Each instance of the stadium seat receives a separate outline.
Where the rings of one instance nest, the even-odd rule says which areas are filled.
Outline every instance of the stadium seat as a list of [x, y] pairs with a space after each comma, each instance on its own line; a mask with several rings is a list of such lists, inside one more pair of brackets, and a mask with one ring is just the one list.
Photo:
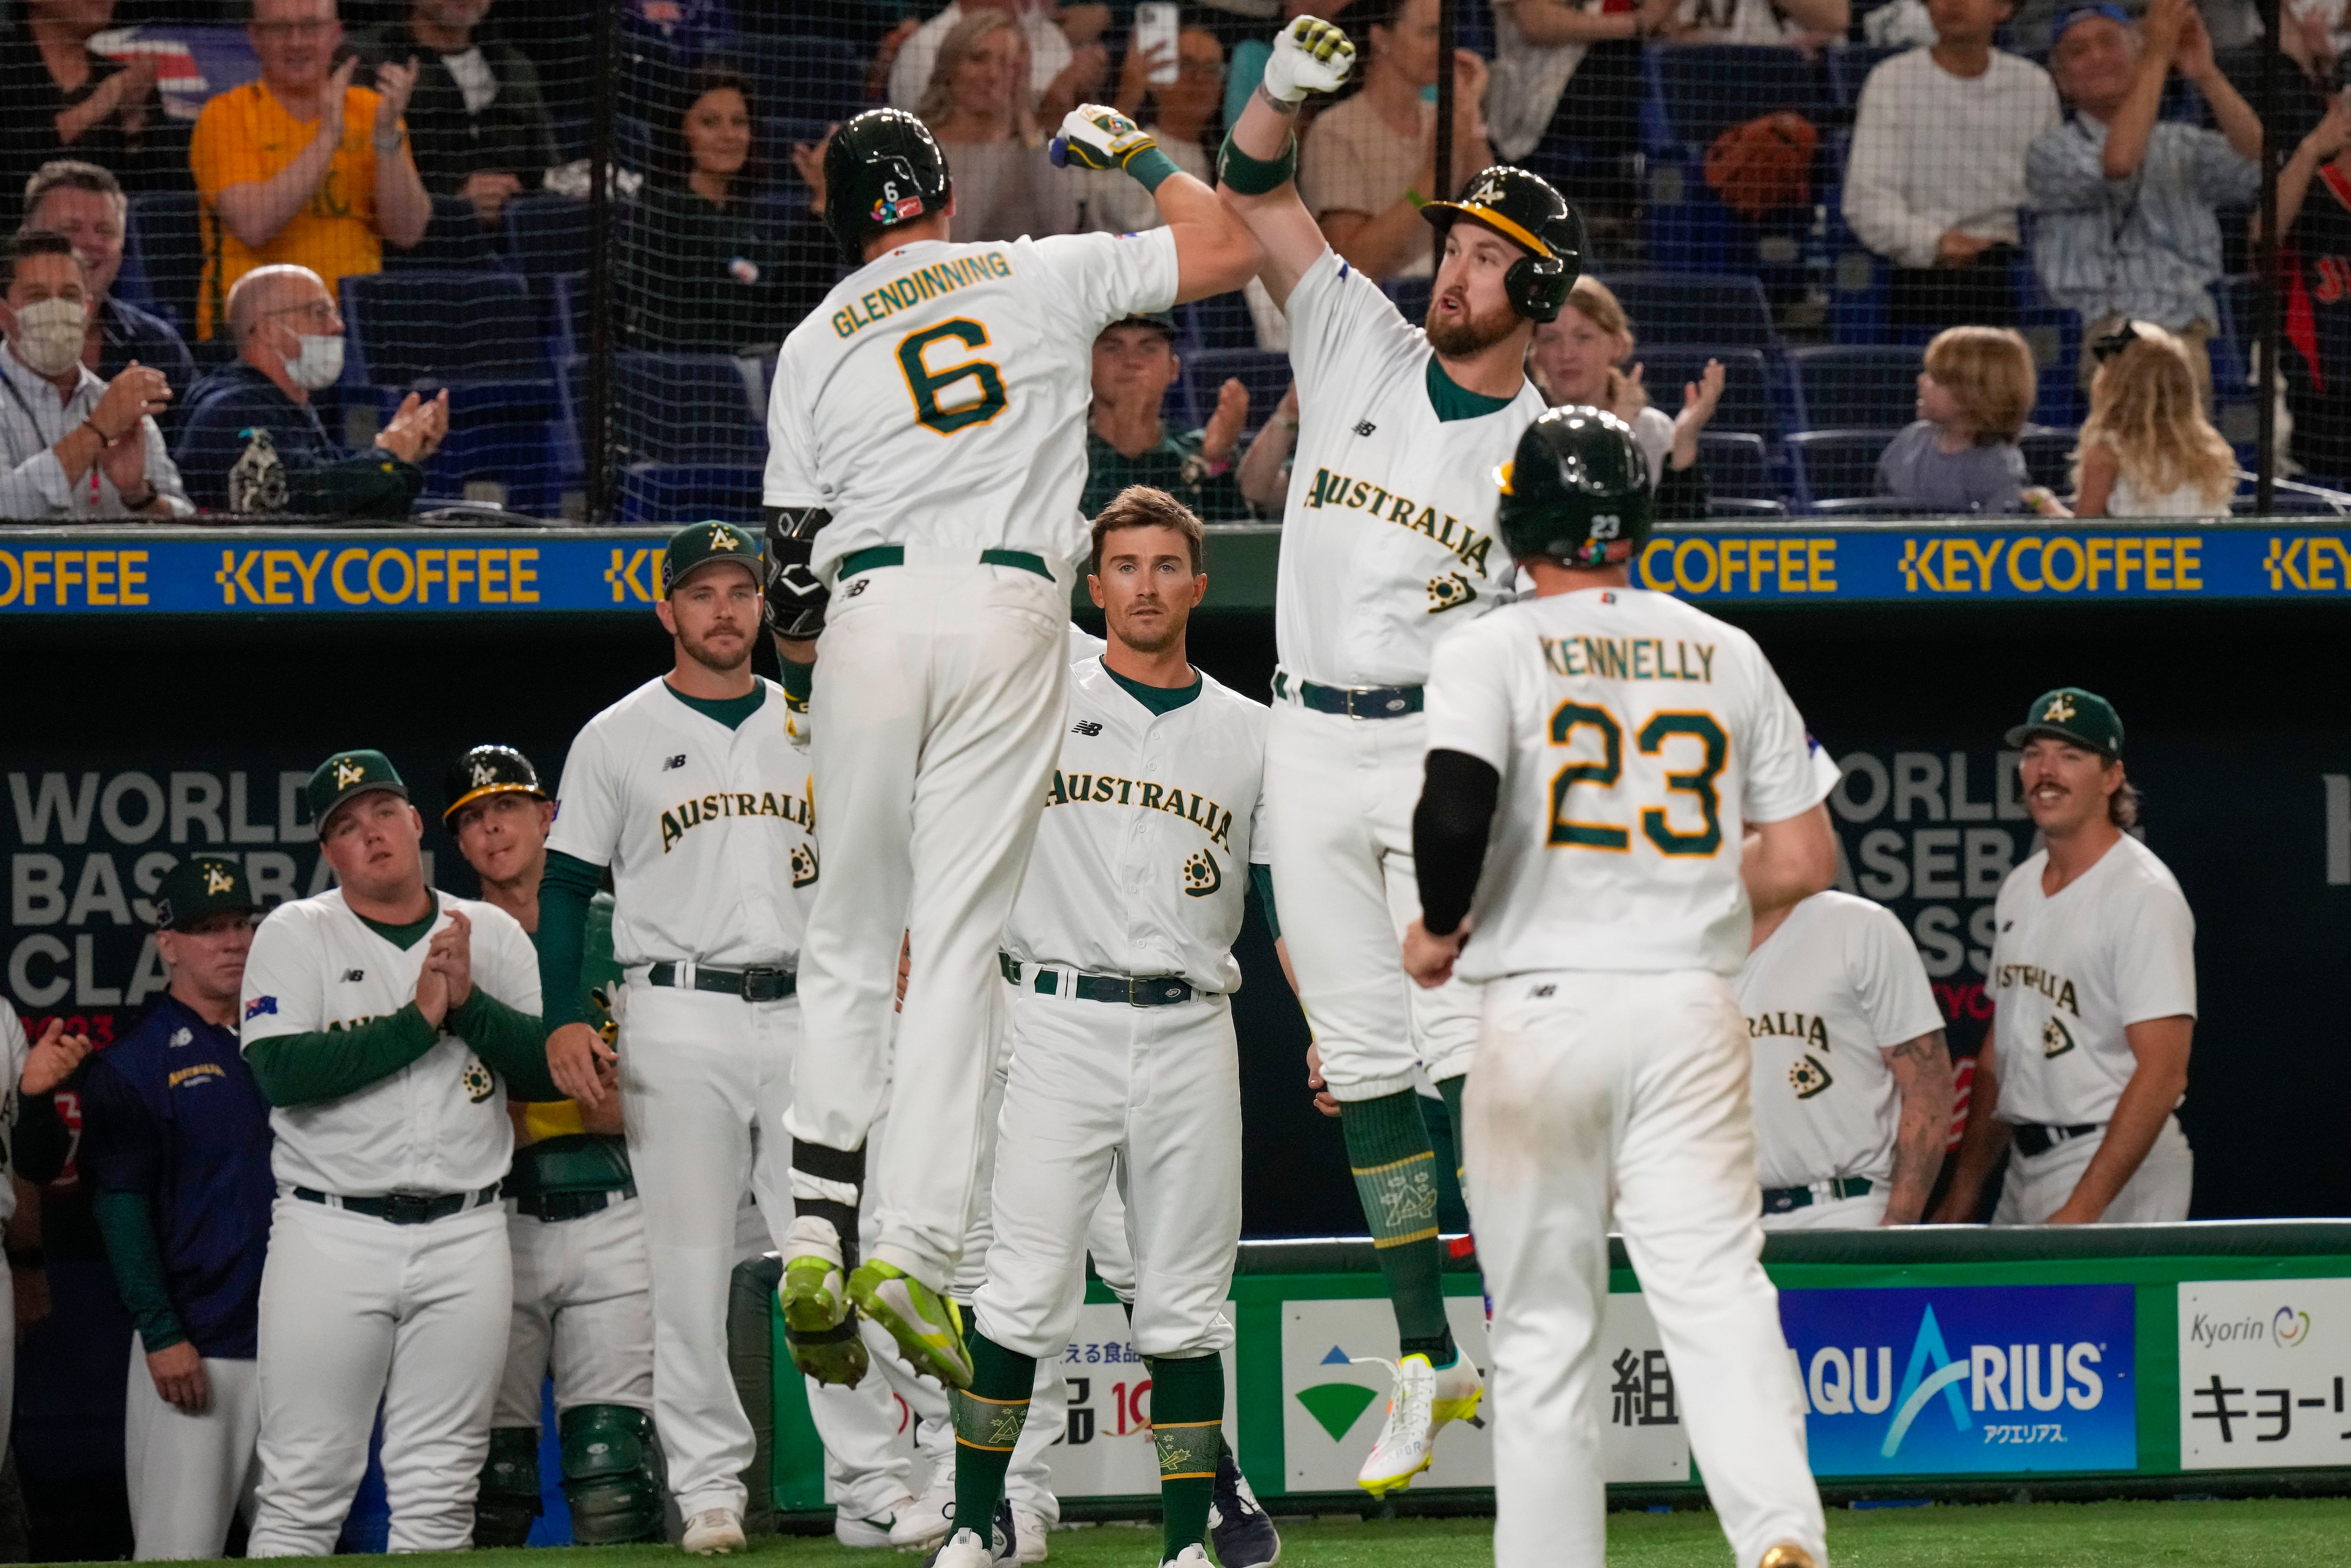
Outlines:
[[616, 491], [616, 522], [672, 528], [712, 517], [758, 527], [761, 517], [760, 496], [765, 465], [679, 465], [650, 463], [629, 465], [620, 471]]
[[757, 386], [757, 362], [716, 353], [653, 353], [622, 350], [614, 356], [611, 447], [622, 464], [648, 461], [678, 465], [765, 465], [768, 439]]
[[1712, 45], [1650, 46], [1646, 57], [1653, 95], [1662, 111], [1656, 128], [1667, 143], [1652, 151], [1693, 150], [1701, 154], [1724, 130], [1771, 112], [1788, 110], [1824, 127], [1832, 114], [1824, 71], [1813, 58], [1792, 47], [1771, 46]]
[[1789, 435], [1786, 444], [1797, 511], [1817, 511], [1822, 502], [1872, 497], [1876, 462], [1897, 431], [1894, 429], [1853, 429], [1802, 432]]
[[1779, 500], [1722, 497], [1708, 497], [1707, 514], [1709, 518], [1722, 520], [1784, 520], [1790, 516], [1786, 505]]
[[[1762, 353], [1754, 349], [1715, 345], [1642, 342], [1637, 345], [1633, 358], [1643, 369], [1643, 382], [1652, 403], [1670, 416], [1679, 413], [1685, 384], [1698, 380], [1709, 357], [1722, 363], [1725, 372], [1724, 392], [1708, 429], [1709, 433], [1750, 434], [1774, 444], [1787, 424], [1774, 398], [1771, 368]], [[1636, 317], [1636, 333], [1642, 325]]]
[[1202, 425], [1215, 408], [1219, 387], [1227, 378], [1238, 378], [1248, 387], [1250, 400], [1246, 429], [1252, 434], [1264, 424], [1287, 391], [1292, 373], [1288, 355], [1252, 349], [1199, 350], [1185, 357], [1183, 379], [1190, 388], [1190, 424]]
[[1842, 118], [1852, 118], [1869, 73], [1886, 59], [1906, 51], [1910, 46], [1860, 45], [1830, 47], [1823, 51], [1829, 101]]
[[1791, 388], [1797, 423], [1805, 429], [1840, 429], [1901, 425], [1913, 420], [1921, 356], [1916, 348], [1887, 346], [1869, 347], [1827, 346], [1791, 349], [1787, 355]]
[[1860, 518], [1926, 518], [1946, 516], [1941, 510], [1930, 506], [1875, 496], [1829, 498], [1817, 502], [1810, 508], [1813, 515], [1832, 517], [1843, 517]]
[[1604, 278], [1624, 305], [1637, 341], [1643, 344], [1694, 344], [1728, 345], [1770, 351], [1778, 344], [1769, 304], [1761, 283], [1753, 276], [1648, 272]]
[[2073, 452], [2078, 440], [2078, 431], [2028, 424], [2019, 440], [2032, 484], [2046, 487], [2061, 497], [2071, 491], [2070, 473]]
[[1708, 499], [1768, 500], [1777, 504], [1781, 497], [1780, 487], [1773, 479], [1761, 436], [1751, 434], [1708, 431], [1700, 434], [1698, 441]]
[[492, 231], [484, 227], [473, 204], [455, 195], [433, 196], [433, 214], [423, 236], [414, 247], [405, 249], [387, 242], [381, 246], [383, 269], [391, 272], [491, 270], [501, 265]]
[[590, 243], [590, 205], [582, 201], [553, 194], [526, 194], [508, 199], [502, 212], [507, 253], [514, 268], [538, 287], [555, 275], [579, 271], [587, 265]]
[[1176, 315], [1179, 326], [1179, 349], [1187, 355], [1203, 349], [1253, 349], [1258, 346], [1255, 324], [1244, 294], [1237, 290], [1204, 298], [1177, 308]]
[[1382, 288], [1396, 305], [1399, 314], [1409, 323], [1417, 326], [1425, 323], [1433, 291], [1433, 277], [1391, 279]]
[[193, 193], [168, 192], [139, 194], [130, 199], [126, 242], [125, 272], [134, 265], [144, 280], [151, 308], [172, 321], [193, 349], [197, 298], [204, 260], [197, 197]]

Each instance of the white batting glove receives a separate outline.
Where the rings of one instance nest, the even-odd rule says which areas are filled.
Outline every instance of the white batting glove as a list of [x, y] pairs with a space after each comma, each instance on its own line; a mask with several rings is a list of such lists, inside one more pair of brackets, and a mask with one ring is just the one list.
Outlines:
[[1057, 167], [1072, 165], [1093, 170], [1123, 168], [1139, 152], [1156, 146], [1155, 137], [1113, 107], [1098, 104], [1081, 104], [1069, 112], [1049, 147], [1050, 159]]
[[1333, 93], [1350, 78], [1356, 50], [1345, 33], [1334, 24], [1309, 16], [1301, 16], [1279, 35], [1263, 73], [1261, 88], [1268, 97], [1279, 104], [1296, 105], [1310, 93]]

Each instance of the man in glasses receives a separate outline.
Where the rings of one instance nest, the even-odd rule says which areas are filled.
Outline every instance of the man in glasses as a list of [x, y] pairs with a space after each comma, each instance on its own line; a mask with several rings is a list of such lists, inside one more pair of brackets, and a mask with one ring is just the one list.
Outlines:
[[213, 511], [403, 517], [423, 479], [420, 469], [447, 434], [447, 391], [426, 402], [412, 392], [368, 448], [351, 454], [330, 437], [311, 401], [311, 393], [334, 384], [341, 373], [344, 324], [320, 276], [303, 266], [269, 266], [246, 274], [227, 295], [226, 327], [236, 346], [238, 359], [206, 376], [193, 390], [176, 452], [191, 500]]

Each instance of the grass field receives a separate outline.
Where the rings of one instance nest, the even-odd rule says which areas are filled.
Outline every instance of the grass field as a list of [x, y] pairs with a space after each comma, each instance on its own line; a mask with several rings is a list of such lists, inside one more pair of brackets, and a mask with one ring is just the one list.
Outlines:
[[[1834, 1511], [1829, 1515], [1831, 1556], [1837, 1568], [2107, 1568], [2111, 1565], [2217, 1564], [2231, 1568], [2337, 1568], [2351, 1562], [2351, 1499], [2236, 1501], [2053, 1503]], [[1490, 1520], [1456, 1519], [1383, 1522], [1282, 1521], [1284, 1568], [1473, 1568], [1490, 1563]], [[1709, 1512], [1686, 1511], [1667, 1514], [1622, 1513], [1611, 1516], [1609, 1561], [1622, 1568], [1729, 1568], [1730, 1555]], [[1157, 1528], [1105, 1525], [1061, 1530], [1052, 1536], [1050, 1563], [1059, 1568], [1155, 1568]], [[761, 1540], [751, 1553], [774, 1568], [883, 1568], [917, 1559], [842, 1549], [826, 1538]], [[667, 1549], [609, 1548], [530, 1551], [528, 1568], [678, 1568], [681, 1558]], [[444, 1559], [481, 1568], [492, 1552]]]

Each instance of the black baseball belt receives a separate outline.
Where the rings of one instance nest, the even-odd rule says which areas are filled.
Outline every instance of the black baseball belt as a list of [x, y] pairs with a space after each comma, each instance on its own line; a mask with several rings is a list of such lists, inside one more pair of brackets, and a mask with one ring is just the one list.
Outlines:
[[1875, 1184], [1869, 1177], [1834, 1177], [1823, 1183], [1775, 1188], [1762, 1188], [1762, 1211], [1766, 1214], [1784, 1214], [1819, 1202], [1863, 1197], [1874, 1190]]
[[374, 1197], [346, 1197], [301, 1186], [292, 1188], [293, 1196], [298, 1200], [338, 1207], [399, 1226], [431, 1222], [497, 1199], [501, 1187], [495, 1184], [479, 1191], [446, 1193], [394, 1192]]
[[632, 1180], [614, 1189], [589, 1191], [562, 1191], [514, 1194], [517, 1213], [549, 1222], [567, 1221], [589, 1217], [637, 1195]]
[[2085, 1124], [2066, 1125], [2022, 1124], [2012, 1125], [2013, 1146], [2025, 1157], [2039, 1157], [2059, 1144], [2102, 1131], [2104, 1124]]
[[[836, 581], [845, 581], [854, 576], [874, 569], [904, 565], [906, 549], [899, 545], [880, 545], [852, 551], [841, 559], [836, 571]], [[1026, 570], [1051, 580], [1052, 574], [1042, 558], [1031, 552], [1013, 549], [991, 549], [979, 551], [977, 559], [980, 564], [1002, 566]]]
[[795, 972], [778, 967], [755, 967], [738, 969], [696, 965], [685, 966], [665, 961], [651, 965], [646, 978], [653, 986], [731, 995], [751, 1002], [772, 1001], [794, 996], [798, 988]]
[[1006, 979], [1016, 987], [1025, 984], [1039, 994], [1144, 1008], [1172, 1005], [1192, 1000], [1196, 993], [1191, 984], [1176, 976], [1137, 977], [1107, 975], [1067, 974], [1038, 964], [1025, 965], [1000, 952], [998, 964]]
[[1326, 685], [1290, 675], [1287, 671], [1277, 670], [1271, 688], [1279, 700], [1293, 701], [1311, 710], [1360, 719], [1395, 718], [1424, 711], [1425, 687], [1418, 685], [1358, 688]]

